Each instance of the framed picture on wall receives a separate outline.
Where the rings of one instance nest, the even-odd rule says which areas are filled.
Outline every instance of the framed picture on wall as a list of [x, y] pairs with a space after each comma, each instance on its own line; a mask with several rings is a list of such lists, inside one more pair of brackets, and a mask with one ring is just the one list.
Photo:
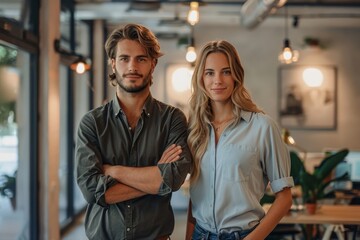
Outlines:
[[281, 126], [290, 129], [316, 129], [332, 130], [336, 129], [337, 95], [337, 74], [336, 67], [332, 66], [316, 65], [295, 65], [291, 66], [283, 66], [279, 68], [279, 98], [278, 96], [279, 121]]

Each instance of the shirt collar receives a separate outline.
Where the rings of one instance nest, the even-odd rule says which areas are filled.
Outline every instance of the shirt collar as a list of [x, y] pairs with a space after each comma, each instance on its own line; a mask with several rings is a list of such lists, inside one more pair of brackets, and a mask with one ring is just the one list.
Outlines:
[[113, 99], [112, 103], [113, 102], [112, 106], [113, 104], [113, 111], [116, 117], [122, 112], [117, 96], [117, 95], [115, 92]]
[[143, 107], [143, 111], [147, 117], [150, 117], [152, 112], [153, 112], [154, 107], [155, 103], [155, 99], [152, 97], [151, 93], [150, 93], [145, 102]]
[[[143, 108], [143, 112], [144, 112], [146, 116], [150, 117], [153, 110], [155, 104], [155, 100], [150, 93], [148, 97], [146, 99]], [[113, 109], [115, 116], [117, 116], [121, 113], [123, 112], [123, 111], [119, 103], [116, 93], [115, 94], [113, 100]]]
[[242, 109], [240, 114], [241, 118], [247, 122], [249, 122], [252, 115], [252, 112], [247, 111], [243, 110]]

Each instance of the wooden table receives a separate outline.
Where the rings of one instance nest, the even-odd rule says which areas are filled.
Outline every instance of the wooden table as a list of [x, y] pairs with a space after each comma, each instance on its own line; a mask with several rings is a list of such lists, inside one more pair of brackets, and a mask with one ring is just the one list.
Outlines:
[[[352, 225], [360, 225], [360, 206], [348, 205], [320, 205], [314, 215], [310, 215], [303, 211], [291, 211], [288, 215], [284, 216], [280, 222], [286, 224], [322, 224], [327, 225], [323, 238], [323, 240], [330, 239], [330, 236], [333, 231], [337, 233], [338, 239], [344, 239], [343, 230], [343, 225], [347, 224]], [[265, 212], [269, 209], [270, 205], [264, 205]]]

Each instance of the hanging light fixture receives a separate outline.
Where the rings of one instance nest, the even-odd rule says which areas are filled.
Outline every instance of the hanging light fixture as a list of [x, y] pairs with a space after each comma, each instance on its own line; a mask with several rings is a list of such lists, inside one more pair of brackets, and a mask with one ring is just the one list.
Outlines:
[[79, 74], [82, 74], [87, 71], [91, 69], [91, 64], [89, 59], [81, 55], [74, 52], [69, 52], [64, 49], [61, 48], [59, 39], [55, 39], [54, 44], [55, 51], [66, 57], [66, 61], [70, 68], [72, 70]]
[[197, 55], [195, 49], [195, 45], [194, 32], [194, 28], [195, 27], [191, 26], [191, 33], [189, 39], [189, 44], [187, 48], [187, 52], [185, 57], [188, 62], [190, 63], [194, 63], [196, 61]]
[[299, 53], [297, 50], [293, 50], [290, 45], [290, 41], [288, 37], [288, 25], [287, 27], [288, 17], [287, 9], [285, 6], [285, 35], [284, 44], [283, 48], [278, 57], [278, 59], [281, 63], [288, 64], [295, 62], [297, 62], [299, 57]]
[[80, 56], [71, 64], [70, 65], [70, 69], [74, 71], [79, 74], [82, 74], [87, 71], [90, 70], [91, 66], [87, 59], [82, 56]]
[[195, 62], [197, 57], [197, 55], [195, 51], [195, 47], [190, 45], [189, 47], [188, 45], [186, 56], [186, 60], [191, 63]]
[[190, 9], [187, 16], [187, 20], [189, 24], [193, 26], [199, 22], [199, 17], [200, 19], [199, 12], [199, 2], [197, 1], [191, 1], [190, 4]]

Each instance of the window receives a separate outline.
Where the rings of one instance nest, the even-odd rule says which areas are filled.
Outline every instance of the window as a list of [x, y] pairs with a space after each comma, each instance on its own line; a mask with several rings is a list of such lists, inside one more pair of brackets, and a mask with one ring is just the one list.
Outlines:
[[30, 180], [30, 129], [30, 83], [29, 77], [30, 61], [30, 54], [19, 49], [0, 44], [0, 49], [0, 141], [0, 235], [5, 239], [28, 239], [30, 234], [29, 230], [30, 226]]

